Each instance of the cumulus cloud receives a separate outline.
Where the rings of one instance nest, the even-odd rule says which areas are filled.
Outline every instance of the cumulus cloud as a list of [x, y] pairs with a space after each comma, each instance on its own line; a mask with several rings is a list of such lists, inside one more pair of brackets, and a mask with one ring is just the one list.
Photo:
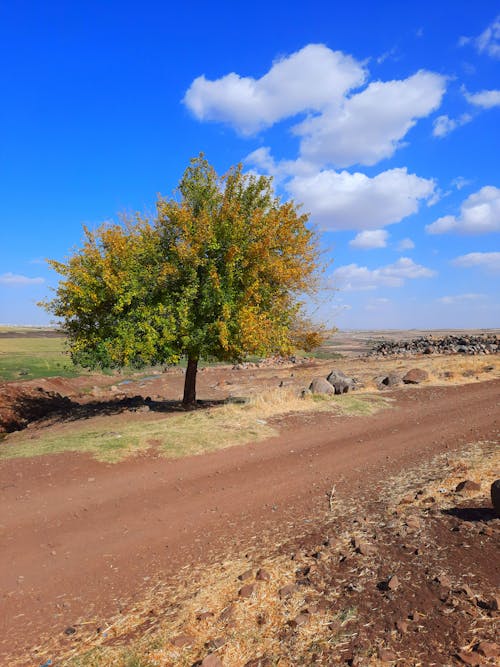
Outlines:
[[454, 130], [472, 120], [472, 116], [470, 114], [464, 113], [459, 118], [453, 119], [445, 115], [441, 115], [436, 118], [433, 123], [433, 136], [441, 138], [449, 134]]
[[415, 244], [412, 239], [411, 239], [407, 237], [399, 241], [396, 247], [398, 251], [402, 251], [409, 250], [415, 248]]
[[420, 200], [427, 199], [433, 194], [435, 187], [434, 181], [409, 174], [406, 168], [398, 168], [385, 171], [371, 178], [362, 173], [337, 172], [332, 170], [323, 170], [315, 173], [295, 176], [287, 183], [286, 188], [294, 199], [303, 203], [305, 209], [311, 213], [312, 220], [325, 231], [340, 230], [376, 230], [399, 221], [418, 210]]
[[476, 47], [480, 53], [486, 53], [493, 58], [500, 59], [500, 15], [498, 15], [492, 22], [474, 41]]
[[31, 278], [24, 275], [16, 274], [9, 272], [0, 275], [0, 284], [11, 287], [15, 287], [31, 285], [40, 284], [44, 283], [44, 279], [40, 277]]
[[446, 78], [440, 75], [425, 71], [421, 71], [406, 79], [384, 82], [373, 82], [364, 90], [345, 100], [342, 105], [329, 108], [320, 115], [307, 119], [295, 127], [294, 132], [301, 137], [301, 155], [306, 159], [319, 164], [332, 164], [338, 167], [346, 167], [356, 164], [373, 165], [385, 158], [392, 156], [409, 130], [415, 125], [418, 119], [426, 116], [439, 107], [445, 90]]
[[259, 79], [231, 73], [211, 82], [203, 75], [194, 80], [185, 95], [184, 102], [198, 119], [227, 122], [244, 134], [253, 134], [281, 120], [306, 112], [314, 113], [292, 129], [301, 140], [301, 158], [320, 166], [348, 167], [355, 164], [372, 165], [394, 153], [407, 133], [419, 119], [427, 116], [439, 107], [446, 87], [446, 77], [423, 70], [403, 80], [379, 81], [372, 82], [361, 92], [352, 92], [366, 83], [367, 73], [363, 64], [352, 57], [319, 44], [312, 44], [276, 62], [266, 74]]
[[359, 266], [355, 263], [337, 268], [332, 275], [332, 281], [335, 286], [345, 291], [373, 290], [379, 287], [399, 287], [403, 286], [406, 280], [411, 279], [430, 278], [436, 275], [435, 271], [415, 263], [411, 258], [406, 257], [402, 257], [394, 263], [386, 266], [371, 270], [364, 266]]
[[339, 104], [346, 93], [364, 83], [367, 75], [363, 65], [350, 56], [338, 51], [334, 51], [321, 44], [310, 44], [300, 50], [275, 62], [267, 73], [259, 79], [241, 76], [233, 72], [215, 80], [209, 80], [203, 75], [195, 79], [187, 91], [183, 100], [186, 105], [199, 120], [223, 121], [230, 124], [244, 134], [253, 134], [283, 119], [305, 111], [319, 111], [327, 106]]
[[444, 296], [437, 299], [438, 302], [447, 305], [454, 305], [467, 303], [484, 300], [487, 296], [485, 294], [477, 293], [466, 293], [450, 296]]
[[386, 230], [365, 230], [357, 234], [355, 238], [350, 241], [349, 245], [354, 248], [363, 249], [383, 248], [387, 246], [387, 240], [389, 235]]
[[472, 194], [462, 203], [459, 216], [449, 215], [439, 218], [431, 224], [426, 226], [426, 231], [430, 234], [439, 234], [453, 232], [468, 234], [479, 234], [500, 231], [500, 189], [493, 186], [485, 186], [477, 192]]
[[500, 272], [500, 252], [473, 252], [455, 258], [452, 262], [453, 265], [462, 268], [474, 268], [478, 267], [490, 272]]
[[463, 89], [464, 95], [468, 102], [484, 109], [489, 109], [500, 106], [500, 90], [485, 90], [475, 93], [469, 93], [467, 90]]

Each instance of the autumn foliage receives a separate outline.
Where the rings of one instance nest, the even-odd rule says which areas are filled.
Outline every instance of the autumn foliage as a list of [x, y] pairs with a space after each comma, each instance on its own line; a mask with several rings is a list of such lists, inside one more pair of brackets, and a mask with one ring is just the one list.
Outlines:
[[121, 224], [103, 225], [95, 231], [85, 230], [85, 243], [64, 263], [51, 260], [50, 264], [62, 277], [53, 300], [44, 306], [62, 320], [73, 360], [85, 367], [118, 367], [176, 363], [183, 357], [188, 359], [184, 403], [194, 403], [197, 362], [201, 358], [234, 361], [251, 354], [290, 353], [296, 346], [311, 347], [318, 344], [320, 334], [300, 317], [300, 296], [314, 290], [318, 256], [315, 235], [306, 225], [308, 215], [300, 214], [294, 202], [281, 203], [273, 192], [270, 178], [244, 174], [240, 165], [221, 178], [203, 157], [199, 155], [186, 169], [174, 198], [158, 197], [155, 217], [151, 219], [138, 216]]

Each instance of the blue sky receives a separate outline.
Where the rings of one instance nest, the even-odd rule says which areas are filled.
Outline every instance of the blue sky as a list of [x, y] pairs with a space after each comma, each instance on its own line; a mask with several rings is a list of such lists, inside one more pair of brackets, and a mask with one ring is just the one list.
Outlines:
[[345, 4], [326, 2], [181, 3], [177, 6], [146, 1], [140, 2], [14, 2], [0, 6], [0, 323], [46, 324], [50, 317], [35, 305], [57, 284], [57, 276], [46, 267], [44, 257], [63, 259], [82, 239], [82, 224], [93, 226], [116, 217], [117, 212], [152, 209], [157, 192], [171, 194], [190, 158], [202, 151], [220, 172], [242, 160], [248, 170], [272, 174], [281, 196], [302, 202], [320, 233], [329, 267], [326, 279], [331, 289], [320, 300], [316, 315], [343, 328], [500, 327], [500, 132], [500, 16], [497, 3], [488, 1], [358, 2]]

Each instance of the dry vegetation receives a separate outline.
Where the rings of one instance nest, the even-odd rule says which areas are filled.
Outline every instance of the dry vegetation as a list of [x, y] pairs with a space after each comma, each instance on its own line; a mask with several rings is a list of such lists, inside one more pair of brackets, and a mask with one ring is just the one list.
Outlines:
[[90, 453], [98, 460], [105, 462], [116, 462], [153, 447], [158, 454], [170, 457], [177, 457], [203, 453], [217, 449], [258, 441], [277, 435], [277, 426], [272, 420], [292, 413], [321, 412], [330, 411], [340, 414], [370, 414], [381, 408], [389, 405], [389, 401], [378, 395], [367, 393], [338, 397], [307, 396], [302, 399], [295, 390], [283, 388], [254, 393], [245, 403], [229, 403], [225, 405], [165, 416], [152, 413], [134, 414], [132, 419], [124, 420], [121, 415], [95, 420], [91, 426], [72, 422], [63, 425], [56, 430], [42, 429], [35, 432], [27, 430], [10, 435], [0, 450], [0, 459], [39, 456], [67, 451]]

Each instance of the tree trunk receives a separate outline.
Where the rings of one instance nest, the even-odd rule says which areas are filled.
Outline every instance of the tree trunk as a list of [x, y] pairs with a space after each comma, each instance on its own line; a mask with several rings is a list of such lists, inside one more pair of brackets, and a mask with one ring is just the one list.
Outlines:
[[194, 406], [196, 403], [196, 380], [198, 360], [197, 358], [188, 358], [188, 362], [185, 377], [184, 392], [182, 404], [186, 407]]

